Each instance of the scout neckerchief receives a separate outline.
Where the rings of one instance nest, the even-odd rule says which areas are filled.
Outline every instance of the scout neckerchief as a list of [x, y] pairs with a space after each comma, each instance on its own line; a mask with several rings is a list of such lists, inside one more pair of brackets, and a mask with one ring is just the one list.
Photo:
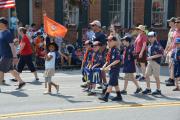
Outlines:
[[88, 54], [91, 49], [87, 50], [89, 49], [87, 49], [84, 55], [83, 63], [84, 62], [87, 60]]
[[110, 49], [107, 54], [106, 58], [106, 62], [109, 63], [110, 63], [111, 55], [111, 49]]

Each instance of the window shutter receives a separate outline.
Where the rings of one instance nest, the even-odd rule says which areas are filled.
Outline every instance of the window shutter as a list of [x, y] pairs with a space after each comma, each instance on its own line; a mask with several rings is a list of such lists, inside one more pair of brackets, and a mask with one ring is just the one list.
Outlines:
[[152, 0], [145, 0], [144, 14], [144, 24], [149, 27], [151, 27], [151, 16], [152, 4]]
[[63, 24], [63, 0], [55, 0], [55, 20], [60, 23]]
[[170, 18], [175, 16], [175, 9], [176, 5], [175, 7], [176, 3], [176, 0], [168, 0], [168, 19], [170, 19]]
[[109, 5], [109, 0], [101, 0], [101, 20], [102, 26], [109, 26], [110, 23], [109, 18], [109, 9], [108, 11], [109, 8], [108, 3]]

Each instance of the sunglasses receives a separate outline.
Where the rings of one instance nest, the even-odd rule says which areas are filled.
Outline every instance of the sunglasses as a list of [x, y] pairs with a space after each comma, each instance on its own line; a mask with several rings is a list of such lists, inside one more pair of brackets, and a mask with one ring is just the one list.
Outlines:
[[93, 27], [97, 25], [91, 25]]
[[174, 22], [176, 23], [180, 23], [180, 21], [178, 22]]

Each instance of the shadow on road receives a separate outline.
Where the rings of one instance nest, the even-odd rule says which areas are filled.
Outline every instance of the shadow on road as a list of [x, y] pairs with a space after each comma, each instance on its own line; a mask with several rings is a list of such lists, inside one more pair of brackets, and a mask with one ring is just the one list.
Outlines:
[[0, 93], [8, 94], [18, 97], [28, 97], [29, 95], [21, 91], [14, 91], [10, 92], [2, 92]]

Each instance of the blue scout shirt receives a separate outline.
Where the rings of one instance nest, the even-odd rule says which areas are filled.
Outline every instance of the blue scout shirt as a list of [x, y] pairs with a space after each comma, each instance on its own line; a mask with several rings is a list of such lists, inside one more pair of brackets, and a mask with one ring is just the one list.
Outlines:
[[134, 46], [130, 45], [124, 49], [123, 58], [123, 64], [124, 62], [123, 68], [123, 72], [126, 73], [135, 73], [136, 72], [135, 65], [135, 61], [134, 50]]
[[[117, 60], [120, 60], [120, 52], [118, 48], [114, 47], [112, 49], [111, 47], [110, 58], [110, 63], [108, 64], [110, 64]], [[112, 66], [110, 71], [115, 70], [120, 70], [120, 61], [119, 63], [113, 66]]]
[[13, 36], [9, 30], [7, 30], [1, 31], [0, 29], [0, 56], [3, 57], [8, 58], [12, 58], [13, 57], [11, 49], [9, 45], [9, 43], [13, 43]]
[[174, 63], [180, 63], [180, 48], [177, 48], [173, 50], [171, 58], [172, 56]]
[[[148, 57], [153, 56], [159, 54], [163, 54], [163, 49], [161, 45], [156, 41], [154, 43], [149, 46], [148, 47]], [[159, 65], [161, 61], [161, 57], [160, 57], [158, 58], [153, 59], [153, 61], [157, 62]]]
[[[87, 54], [87, 58], [85, 60], [84, 66], [87, 66], [90, 61], [92, 60], [93, 50], [89, 50]], [[86, 54], [86, 53], [85, 52], [85, 54]], [[85, 57], [85, 56], [84, 55], [84, 57]]]
[[104, 59], [102, 54], [99, 50], [98, 52], [96, 52], [92, 59], [93, 65], [98, 64], [100, 65], [97, 67], [102, 67], [104, 64], [104, 60], [102, 59]]

